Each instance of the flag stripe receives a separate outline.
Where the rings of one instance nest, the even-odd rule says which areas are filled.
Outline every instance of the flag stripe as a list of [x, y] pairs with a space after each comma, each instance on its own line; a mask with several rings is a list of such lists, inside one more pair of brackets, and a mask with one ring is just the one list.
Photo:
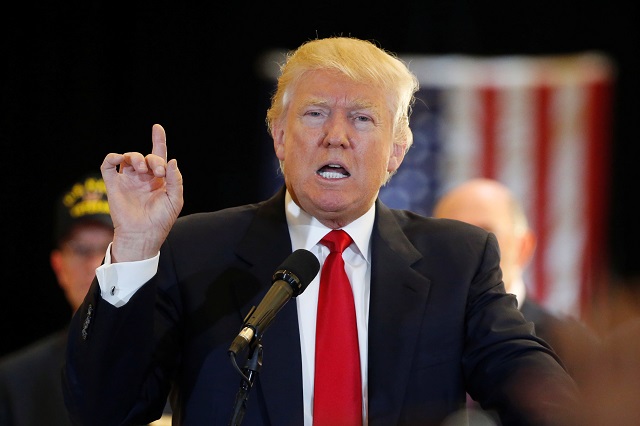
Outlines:
[[482, 163], [482, 175], [491, 178], [496, 178], [496, 145], [498, 120], [497, 107], [497, 89], [494, 87], [481, 87], [480, 92], [483, 105], [482, 112], [483, 119], [482, 128], [482, 149], [484, 161]]
[[[548, 230], [546, 213], [546, 209], [537, 207], [547, 205], [546, 181], [548, 164], [550, 130], [548, 117], [549, 99], [549, 87], [541, 86], [535, 90], [535, 133], [534, 144], [537, 148], [534, 160], [535, 164], [534, 179], [534, 190], [533, 195], [535, 208], [531, 214], [533, 226], [537, 234], [537, 252], [542, 253], [546, 252]], [[533, 263], [533, 272], [534, 276], [533, 295], [537, 300], [544, 300], [547, 292], [544, 260], [539, 256], [534, 256]]]
[[609, 260], [606, 256], [606, 228], [602, 225], [607, 223], [606, 209], [601, 207], [609, 204], [609, 199], [607, 190], [608, 184], [610, 153], [609, 149], [610, 143], [609, 132], [611, 121], [611, 82], [606, 79], [599, 79], [589, 84], [588, 99], [585, 119], [588, 131], [588, 143], [589, 147], [587, 161], [586, 187], [591, 189], [587, 193], [587, 235], [582, 265], [582, 282], [586, 284], [580, 289], [580, 306], [582, 315], [587, 315], [592, 298], [602, 296], [606, 280], [602, 275], [602, 266]]

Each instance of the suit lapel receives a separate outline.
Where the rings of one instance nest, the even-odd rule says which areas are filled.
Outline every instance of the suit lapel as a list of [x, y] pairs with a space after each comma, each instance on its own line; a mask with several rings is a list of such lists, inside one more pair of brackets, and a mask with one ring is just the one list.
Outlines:
[[[262, 337], [263, 355], [263, 365], [253, 389], [249, 405], [259, 403], [257, 394], [264, 398], [271, 425], [303, 424], [302, 377], [301, 354], [296, 303], [290, 300], [280, 311]], [[291, 243], [284, 210], [284, 188], [259, 207], [255, 218], [237, 249], [237, 255], [251, 265], [256, 276], [266, 278], [260, 282], [265, 283], [252, 303], [257, 305], [271, 286], [271, 277], [278, 267], [292, 252]]]
[[424, 315], [430, 284], [429, 279], [414, 271], [412, 265], [423, 257], [407, 238], [390, 210], [378, 201], [377, 205], [376, 222], [372, 236], [372, 266], [369, 323], [368, 373], [369, 419], [379, 424], [396, 424], [399, 417], [404, 392], [411, 377], [411, 367], [414, 357], [419, 328]]

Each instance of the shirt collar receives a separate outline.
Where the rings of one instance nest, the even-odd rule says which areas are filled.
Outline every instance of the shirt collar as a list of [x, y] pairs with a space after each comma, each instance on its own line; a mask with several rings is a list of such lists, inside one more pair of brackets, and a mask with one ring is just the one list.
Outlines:
[[515, 295], [518, 302], [518, 308], [521, 309], [523, 304], [526, 297], [526, 287], [521, 277], [518, 277], [513, 280], [511, 284], [508, 292]]
[[[293, 251], [300, 249], [312, 250], [319, 242], [331, 229], [327, 227], [299, 207], [293, 200], [288, 190], [285, 197], [285, 210]], [[375, 203], [365, 214], [351, 223], [341, 229], [348, 233], [354, 242], [357, 249], [368, 263], [370, 259], [370, 241], [375, 215]]]

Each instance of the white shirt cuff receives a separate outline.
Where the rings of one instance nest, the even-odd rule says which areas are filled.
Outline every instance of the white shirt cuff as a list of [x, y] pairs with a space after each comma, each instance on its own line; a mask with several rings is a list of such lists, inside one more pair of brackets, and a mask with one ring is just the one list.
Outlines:
[[96, 269], [96, 274], [101, 290], [101, 294], [102, 298], [114, 306], [120, 307], [127, 303], [133, 295], [139, 289], [150, 279], [157, 273], [159, 261], [159, 253], [152, 258], [139, 261], [112, 263], [110, 254], [111, 244], [108, 246], [104, 263]]

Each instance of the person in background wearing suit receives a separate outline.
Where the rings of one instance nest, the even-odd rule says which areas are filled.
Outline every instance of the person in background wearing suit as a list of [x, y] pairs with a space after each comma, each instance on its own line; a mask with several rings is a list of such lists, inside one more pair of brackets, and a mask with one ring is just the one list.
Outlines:
[[591, 360], [599, 349], [599, 339], [596, 333], [589, 329], [582, 321], [570, 316], [553, 313], [527, 295], [527, 290], [523, 277], [524, 272], [532, 257], [536, 246], [536, 235], [530, 227], [522, 205], [507, 186], [496, 180], [484, 178], [474, 178], [461, 183], [444, 194], [437, 202], [433, 210], [433, 217], [455, 219], [478, 226], [496, 235], [500, 250], [500, 264], [506, 291], [516, 296], [519, 308], [525, 319], [534, 323], [536, 334], [549, 343], [559, 356], [578, 383], [583, 382], [590, 372]]
[[[82, 302], [95, 275], [95, 269], [101, 264], [106, 248], [113, 238], [113, 225], [110, 217], [104, 181], [98, 172], [84, 176], [73, 184], [58, 199], [55, 207], [54, 246], [50, 254], [50, 265], [70, 307], [74, 313]], [[4, 356], [0, 363], [0, 425], [5, 426], [64, 426], [71, 425], [63, 399], [61, 381], [61, 373], [66, 345], [67, 327], [41, 339], [13, 353]]]
[[[79, 308], [95, 276], [95, 270], [102, 262], [106, 249], [113, 238], [113, 223], [110, 215], [105, 184], [99, 172], [85, 174], [60, 195], [56, 202], [54, 216], [53, 248], [50, 254], [50, 264], [59, 285], [73, 313]], [[72, 424], [63, 400], [61, 377], [67, 338], [66, 327], [0, 359], [0, 426], [67, 426]], [[167, 424], [168, 408], [163, 418], [152, 426], [163, 426]]]
[[[499, 415], [503, 425], [561, 425], [573, 422], [578, 398], [577, 386], [547, 343], [537, 337], [517, 309], [515, 297], [506, 293], [500, 275], [498, 242], [493, 234], [459, 221], [422, 217], [411, 212], [389, 209], [378, 198], [379, 190], [399, 168], [412, 142], [409, 119], [418, 83], [414, 74], [394, 55], [368, 41], [350, 37], [332, 37], [307, 41], [286, 56], [266, 120], [286, 184], [268, 200], [218, 211], [179, 216], [183, 205], [183, 180], [176, 159], [168, 160], [165, 130], [158, 123], [152, 127], [152, 153], [108, 153], [101, 165], [116, 233], [84, 302], [71, 321], [63, 382], [66, 402], [75, 425], [135, 425], [158, 418], [170, 391], [174, 425], [227, 425], [232, 417], [240, 383], [251, 385], [252, 393], [241, 416], [247, 425], [436, 425], [466, 403], [466, 392]], [[250, 313], [272, 287], [274, 270], [298, 250], [309, 251], [322, 268], [291, 302], [283, 305], [265, 333], [251, 322]], [[324, 267], [338, 257], [346, 265], [334, 268], [348, 277], [346, 295], [354, 298], [343, 306], [356, 312], [329, 331], [356, 330], [355, 342], [346, 338], [339, 344], [325, 345], [321, 337], [326, 319], [320, 307], [326, 286], [345, 279], [326, 278]], [[247, 341], [249, 354], [260, 353], [259, 373], [244, 381], [230, 360], [247, 352], [230, 350], [239, 336]], [[326, 360], [335, 360], [334, 368], [350, 367], [349, 374], [335, 374], [329, 379], [315, 371]], [[344, 238], [343, 257], [328, 248], [326, 240], [337, 234]], [[320, 408], [333, 395], [317, 383], [336, 389], [337, 399]], [[215, 175], [215, 162], [226, 160], [211, 156], [211, 179], [225, 178]], [[356, 357], [349, 362], [340, 358], [353, 348]], [[347, 377], [353, 390], [344, 393]]]

